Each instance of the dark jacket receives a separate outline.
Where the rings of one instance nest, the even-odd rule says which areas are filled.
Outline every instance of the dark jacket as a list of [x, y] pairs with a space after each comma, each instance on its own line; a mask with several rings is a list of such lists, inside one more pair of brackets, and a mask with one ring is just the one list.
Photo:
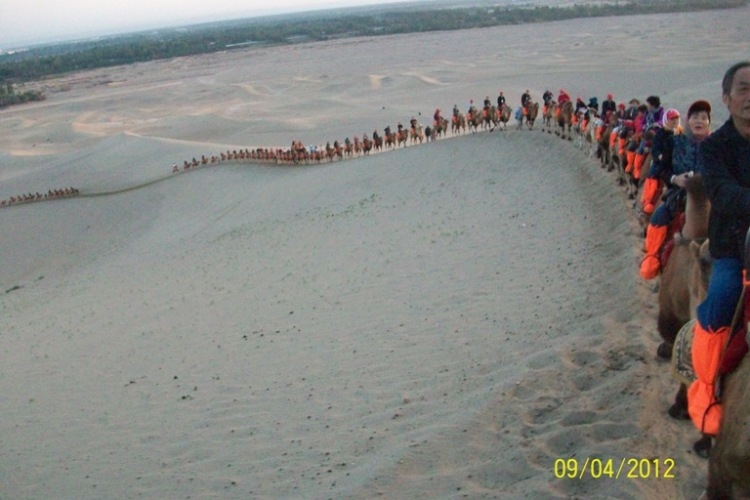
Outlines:
[[602, 116], [606, 117], [606, 114], [609, 112], [615, 113], [616, 111], [616, 104], [614, 100], [608, 100], [610, 99], [603, 101], [602, 106]]
[[671, 175], [666, 173], [667, 170], [671, 171], [673, 144], [672, 140], [674, 132], [665, 128], [659, 128], [656, 132], [652, 141], [652, 146], [651, 150], [652, 158], [652, 164], [650, 168], [648, 177], [660, 179], [666, 183]]
[[709, 249], [713, 258], [731, 257], [742, 259], [745, 236], [750, 223], [750, 141], [739, 134], [730, 118], [723, 126], [702, 142], [699, 150], [700, 166], [707, 195], [711, 203], [709, 222]]

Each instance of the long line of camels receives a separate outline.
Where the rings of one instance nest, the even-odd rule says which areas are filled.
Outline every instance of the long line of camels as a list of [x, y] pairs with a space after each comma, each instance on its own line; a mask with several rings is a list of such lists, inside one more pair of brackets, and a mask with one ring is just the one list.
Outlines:
[[[517, 123], [515, 128], [533, 130], [540, 111], [539, 103], [529, 100], [524, 108], [517, 108], [514, 114], [506, 104], [499, 107], [490, 104], [487, 99], [482, 109], [470, 108], [465, 116], [455, 108], [449, 121], [437, 109], [430, 125], [425, 126], [413, 117], [405, 128], [399, 123], [395, 131], [386, 126], [382, 134], [375, 130], [369, 137], [366, 133], [341, 142], [337, 140], [321, 145], [305, 147], [300, 140], [293, 140], [290, 147], [237, 149], [172, 164], [171, 173], [165, 173], [161, 180], [199, 168], [233, 162], [257, 163], [292, 166], [344, 160], [438, 140], [483, 131], [506, 130], [512, 114]], [[597, 158], [601, 167], [616, 174], [617, 183], [624, 187], [636, 210], [643, 201], [637, 199], [642, 180], [641, 172], [647, 171], [649, 160], [645, 160], [641, 169], [636, 168], [629, 152], [642, 139], [637, 133], [632, 113], [641, 102], [631, 98], [629, 110], [622, 104], [602, 116], [596, 107], [574, 105], [569, 99], [561, 105], [552, 99], [542, 107], [540, 130], [573, 142], [590, 158]], [[738, 485], [750, 491], [750, 445], [744, 425], [750, 413], [750, 401], [727, 401], [721, 432], [716, 439], [715, 452], [710, 453], [708, 498], [726, 498], [712, 494]], [[692, 314], [689, 307], [679, 315], [664, 306], [661, 295], [686, 292], [670, 285], [669, 268], [677, 259], [673, 255], [661, 275], [659, 293], [659, 333], [666, 342], [674, 342], [678, 330], [687, 326]], [[80, 196], [92, 196], [107, 193], [83, 193], [76, 187], [49, 190], [44, 193], [31, 192], [0, 200], [0, 208]], [[729, 377], [726, 399], [731, 390], [741, 385], [750, 387], [750, 360], [740, 365], [736, 379]], [[669, 332], [662, 331], [662, 314], [675, 313], [675, 327]], [[725, 455], [726, 442], [742, 444], [733, 456]], [[697, 212], [689, 189], [686, 217], [691, 218], [690, 211]], [[712, 436], [705, 436], [696, 443], [696, 452], [700, 443], [710, 449]], [[688, 261], [673, 265], [691, 266], [698, 257], [686, 254]], [[681, 388], [670, 412], [687, 402], [680, 400]], [[704, 288], [707, 280], [698, 280]], [[682, 289], [691, 286], [683, 282]], [[647, 222], [638, 218], [642, 225]]]
[[[324, 145], [305, 146], [300, 140], [293, 140], [290, 147], [259, 147], [229, 150], [217, 154], [203, 155], [199, 158], [194, 157], [172, 165], [171, 174], [177, 174], [208, 166], [215, 166], [229, 162], [238, 162], [283, 165], [305, 165], [354, 158], [395, 149], [409, 145], [417, 145], [446, 138], [450, 135], [454, 137], [482, 131], [506, 130], [512, 114], [510, 107], [506, 104], [499, 108], [493, 105], [486, 104], [480, 111], [472, 106], [465, 115], [455, 109], [450, 120], [436, 112], [433, 122], [427, 126], [412, 117], [407, 128], [399, 123], [396, 131], [387, 126], [381, 134], [375, 129], [370, 137], [365, 133], [352, 139], [348, 137], [342, 142], [335, 140]], [[88, 194], [71, 186], [38, 191], [22, 193], [0, 200], [0, 208], [22, 205], [35, 202], [69, 198]], [[562, 137], [572, 139], [571, 131], [576, 119], [571, 107], [560, 111], [554, 100], [549, 106], [544, 107], [543, 122], [550, 131], [553, 121], [559, 124], [557, 133]], [[517, 120], [517, 130], [525, 126], [532, 130], [539, 111], [539, 103], [530, 100], [521, 118]], [[584, 130], [579, 127], [578, 131], [582, 134]], [[596, 113], [592, 108], [589, 113]]]

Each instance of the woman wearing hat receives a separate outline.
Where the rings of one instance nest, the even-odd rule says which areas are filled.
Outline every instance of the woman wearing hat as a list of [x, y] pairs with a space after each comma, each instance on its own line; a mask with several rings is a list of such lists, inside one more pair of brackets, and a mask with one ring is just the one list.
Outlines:
[[[664, 147], [658, 152], [662, 159], [658, 161], [655, 174], [667, 185], [667, 191], [663, 198], [664, 202], [654, 211], [646, 231], [645, 250], [646, 254], [641, 263], [640, 273], [643, 278], [649, 280], [655, 278], [660, 270], [660, 250], [666, 239], [669, 225], [685, 209], [686, 193], [684, 189], [686, 180], [694, 174], [700, 172], [698, 153], [699, 144], [710, 134], [710, 120], [711, 106], [706, 100], [700, 100], [693, 103], [688, 109], [687, 128], [684, 134], [673, 135], [664, 143]], [[672, 112], [671, 119], [679, 122], [679, 112]], [[664, 117], [666, 122], [670, 121], [670, 114]], [[668, 158], [671, 150], [671, 159]]]
[[650, 169], [644, 183], [641, 201], [642, 216], [649, 219], [657, 205], [664, 183], [662, 179], [665, 165], [671, 166], [672, 158], [672, 137], [683, 132], [680, 123], [680, 114], [678, 110], [671, 108], [665, 112], [661, 127], [657, 129], [652, 140], [651, 153], [652, 160]]

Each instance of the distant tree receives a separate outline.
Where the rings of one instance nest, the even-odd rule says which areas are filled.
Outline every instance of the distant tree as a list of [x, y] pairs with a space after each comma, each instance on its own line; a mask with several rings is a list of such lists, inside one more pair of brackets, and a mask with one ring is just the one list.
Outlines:
[[168, 58], [214, 52], [252, 45], [274, 45], [357, 36], [374, 36], [414, 32], [439, 31], [541, 22], [576, 18], [689, 11], [748, 6], [750, 0], [610, 0], [610, 3], [574, 4], [569, 7], [540, 6], [536, 7], [492, 7], [482, 6], [447, 8], [418, 6], [411, 4], [354, 11], [330, 11], [232, 21], [145, 33], [128, 34], [101, 40], [35, 47], [27, 51], [0, 56], [0, 90], [0, 95], [5, 101], [10, 100], [12, 89], [7, 82], [15, 83], [33, 80], [56, 74]]

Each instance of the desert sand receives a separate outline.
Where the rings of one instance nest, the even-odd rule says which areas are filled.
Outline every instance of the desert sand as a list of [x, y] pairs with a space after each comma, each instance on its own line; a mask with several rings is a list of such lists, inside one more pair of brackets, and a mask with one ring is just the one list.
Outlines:
[[[684, 112], [691, 101], [704, 97], [713, 103], [715, 128], [728, 117], [719, 97], [723, 71], [750, 51], [750, 9], [727, 11], [597, 19], [254, 49], [98, 70], [47, 81], [47, 101], [0, 110], [0, 198], [75, 186], [81, 196], [0, 208], [0, 437], [0, 498], [120, 499], [133, 498], [698, 498], [704, 486], [706, 463], [691, 452], [696, 430], [665, 415], [676, 387], [667, 365], [656, 361], [655, 287], [637, 277], [642, 237], [630, 203], [608, 173], [571, 143], [537, 130], [480, 132], [345, 161], [295, 167], [230, 162], [171, 175], [172, 164], [232, 149], [326, 143], [408, 122], [412, 115], [427, 124], [437, 106], [445, 113], [503, 90], [513, 107], [527, 87], [538, 100], [545, 89], [567, 89], [573, 97], [613, 94], [618, 102], [655, 94]], [[556, 459], [611, 459], [616, 470], [625, 458], [655, 460], [675, 478], [602, 478], [555, 478]]]

